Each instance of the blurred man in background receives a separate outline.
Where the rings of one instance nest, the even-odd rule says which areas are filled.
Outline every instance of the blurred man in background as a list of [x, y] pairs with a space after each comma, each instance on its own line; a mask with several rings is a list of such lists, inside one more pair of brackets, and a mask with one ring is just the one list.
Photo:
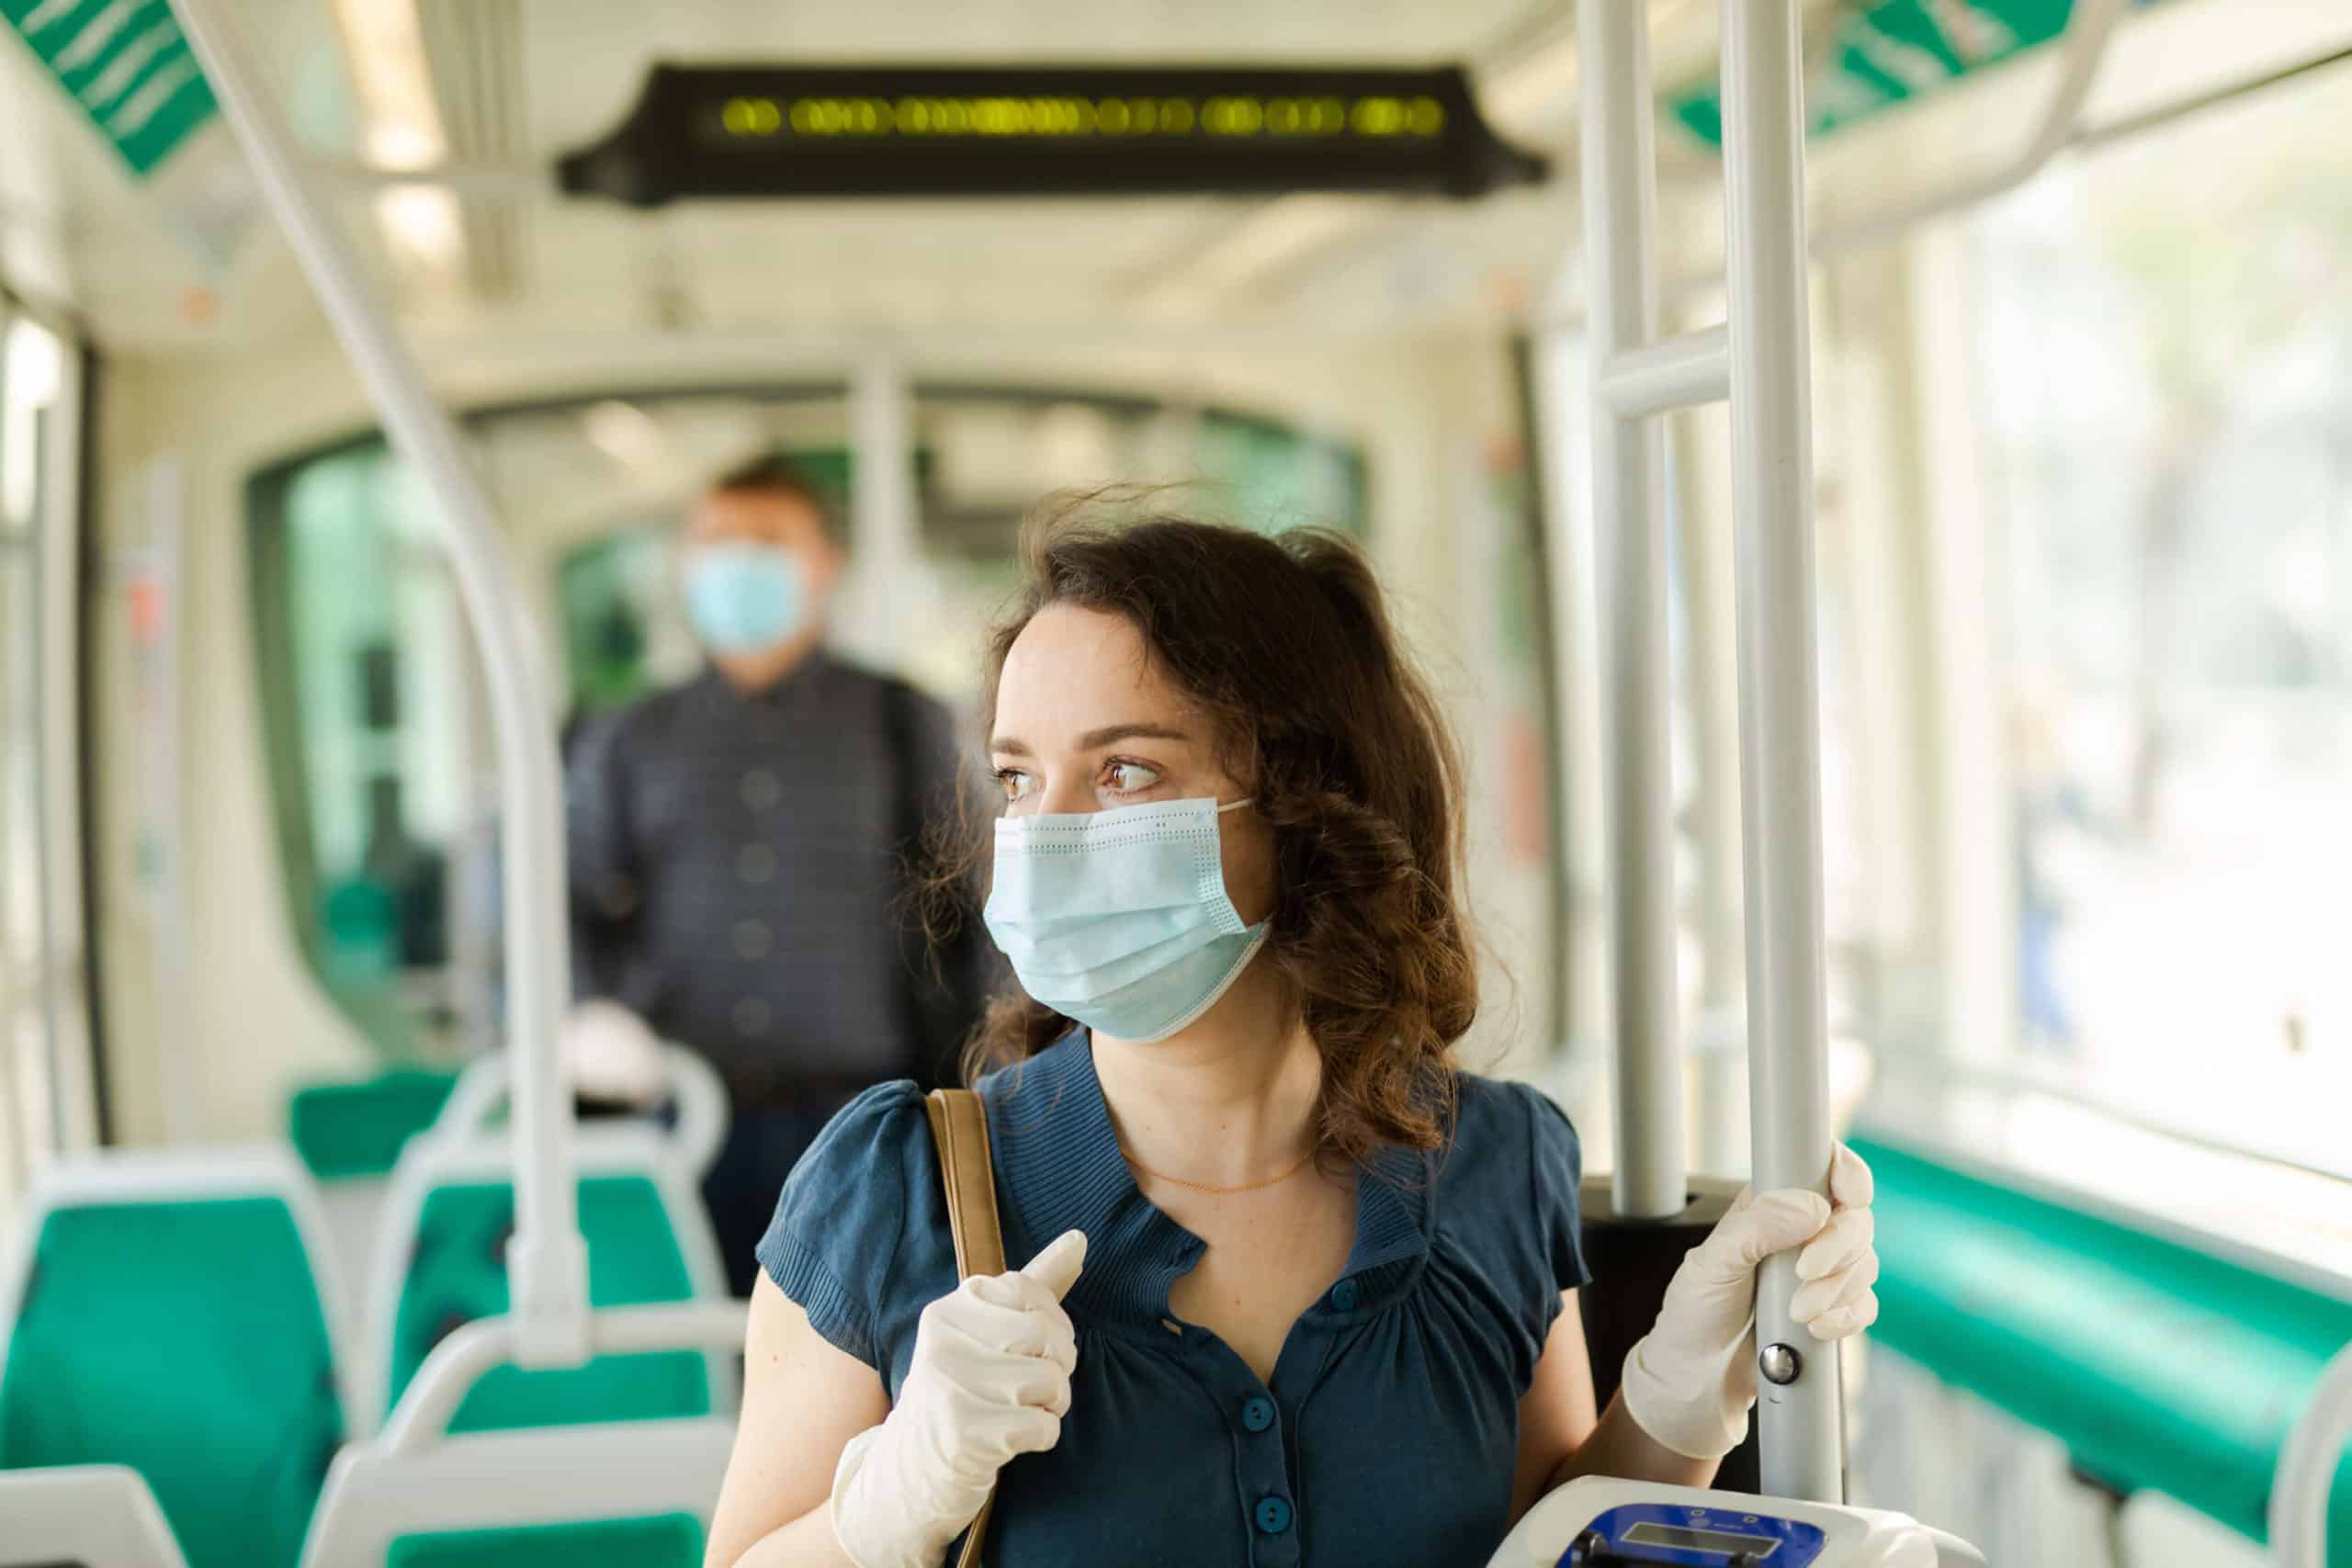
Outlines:
[[757, 1269], [753, 1251], [792, 1164], [833, 1111], [865, 1086], [898, 1077], [939, 1081], [981, 1007], [992, 964], [976, 917], [934, 961], [920, 936], [910, 897], [926, 837], [957, 812], [958, 749], [948, 712], [902, 682], [842, 664], [821, 648], [825, 609], [845, 558], [824, 494], [788, 461], [768, 457], [725, 475], [692, 509], [681, 547], [685, 611], [710, 663], [700, 678], [583, 725], [568, 747], [568, 832], [576, 992], [588, 1005], [573, 1019], [573, 1061], [649, 1059], [654, 1037], [704, 1055], [729, 1086], [734, 1122], [704, 1189], [732, 1289], [747, 1295]]

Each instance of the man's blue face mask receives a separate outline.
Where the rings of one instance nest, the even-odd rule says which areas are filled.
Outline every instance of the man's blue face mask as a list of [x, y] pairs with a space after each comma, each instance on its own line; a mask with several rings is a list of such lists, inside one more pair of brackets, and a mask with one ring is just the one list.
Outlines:
[[746, 654], [763, 651], [786, 642], [802, 630], [808, 619], [810, 597], [806, 571], [796, 553], [771, 546], [748, 543], [722, 543], [696, 548], [689, 557], [684, 572], [685, 607], [693, 630], [707, 650], [718, 654]]
[[996, 824], [993, 886], [984, 912], [987, 926], [1030, 998], [1114, 1039], [1137, 1043], [1163, 1040], [1198, 1019], [1225, 994], [1268, 938], [1268, 923], [1246, 926], [1224, 888], [1218, 818], [1250, 803], [1194, 799], [1141, 805], [1092, 813], [1004, 818]]

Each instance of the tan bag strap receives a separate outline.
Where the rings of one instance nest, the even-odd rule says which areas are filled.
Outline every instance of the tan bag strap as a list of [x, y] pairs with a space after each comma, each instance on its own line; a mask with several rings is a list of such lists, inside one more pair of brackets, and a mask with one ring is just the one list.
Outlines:
[[[939, 1089], [926, 1096], [926, 1111], [939, 1155], [959, 1279], [1004, 1273], [1006, 1261], [995, 1190], [985, 1108], [978, 1095], [967, 1089]], [[966, 1534], [956, 1568], [978, 1568], [993, 1498], [992, 1492]]]

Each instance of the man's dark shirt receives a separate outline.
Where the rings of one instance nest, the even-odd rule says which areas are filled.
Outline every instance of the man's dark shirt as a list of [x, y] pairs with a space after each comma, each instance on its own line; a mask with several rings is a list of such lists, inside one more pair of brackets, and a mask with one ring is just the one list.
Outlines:
[[947, 711], [907, 685], [817, 654], [767, 693], [745, 696], [716, 671], [581, 727], [567, 750], [568, 829], [576, 992], [611, 998], [640, 1013], [659, 1034], [704, 1053], [728, 1082], [739, 1110], [822, 1097], [850, 1085], [905, 1076], [935, 1080], [976, 1016], [995, 965], [975, 915], [933, 965], [915, 929], [909, 870], [922, 864], [915, 837], [957, 813], [958, 750]]

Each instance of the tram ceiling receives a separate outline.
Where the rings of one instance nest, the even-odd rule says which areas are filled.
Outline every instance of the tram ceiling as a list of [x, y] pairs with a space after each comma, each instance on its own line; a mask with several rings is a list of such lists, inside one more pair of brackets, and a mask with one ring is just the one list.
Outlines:
[[[1573, 241], [1579, 46], [1565, 0], [1473, 0], [1442, 8], [1370, 0], [1345, 11], [1225, 0], [1177, 7], [1139, 0], [913, 0], [861, 7], [782, 7], [729, 0], [649, 7], [616, 0], [248, 0], [268, 13], [266, 62], [306, 147], [374, 243], [404, 316], [428, 333], [820, 329], [853, 321], [910, 332], [1028, 321], [1083, 330], [1274, 321], [1300, 330], [1442, 330], [1524, 312]], [[217, 125], [199, 129], [144, 175], [129, 171], [55, 73], [66, 52], [0, 37], [0, 252], [25, 288], [73, 308], [113, 347], [253, 344], [311, 327], [281, 249], [257, 230]], [[2013, 66], [1991, 58], [1960, 80], [1823, 139], [1808, 175], [1825, 233], [1980, 175], [2041, 113], [2066, 48], [2043, 46]], [[2247, 16], [2233, 48], [2158, 46], [2168, 31], [2206, 39], [2210, 0], [2129, 6], [2076, 136], [2310, 62], [2344, 44]], [[1713, 82], [1719, 0], [1649, 0], [1663, 203], [1685, 268], [1710, 278], [1719, 152], [1690, 125]], [[1442, 92], [1384, 92], [1409, 133], [1416, 96], [1445, 107], [1443, 132], [1406, 160], [1402, 135], [1361, 162], [1330, 134], [1355, 130], [1354, 98], [1264, 77], [1266, 61], [1325, 62], [1340, 48], [1364, 71], [1445, 83]], [[617, 191], [659, 209], [564, 195], [618, 183], [591, 166], [635, 104], [640, 119], [666, 111], [670, 142], [736, 143], [734, 173]], [[1813, 74], [1860, 51], [1847, 46], [1883, 3], [1819, 0], [1805, 8]], [[986, 103], [994, 169], [976, 177], [939, 156], [941, 135]], [[1179, 96], [1199, 116], [1217, 97], [1227, 140], [1169, 137], [1162, 107]], [[1114, 77], [1165, 76], [1170, 59], [1204, 62], [1189, 94], [1111, 91]], [[935, 80], [853, 83], [855, 63], [920, 58]], [[724, 61], [774, 62], [714, 95]], [[1998, 11], [2015, 0], [1955, 0], [1936, 17]], [[815, 151], [835, 159], [831, 175], [778, 170]], [[1287, 167], [1264, 157], [1272, 123], [1294, 141]], [[699, 199], [730, 182], [744, 200]]]

